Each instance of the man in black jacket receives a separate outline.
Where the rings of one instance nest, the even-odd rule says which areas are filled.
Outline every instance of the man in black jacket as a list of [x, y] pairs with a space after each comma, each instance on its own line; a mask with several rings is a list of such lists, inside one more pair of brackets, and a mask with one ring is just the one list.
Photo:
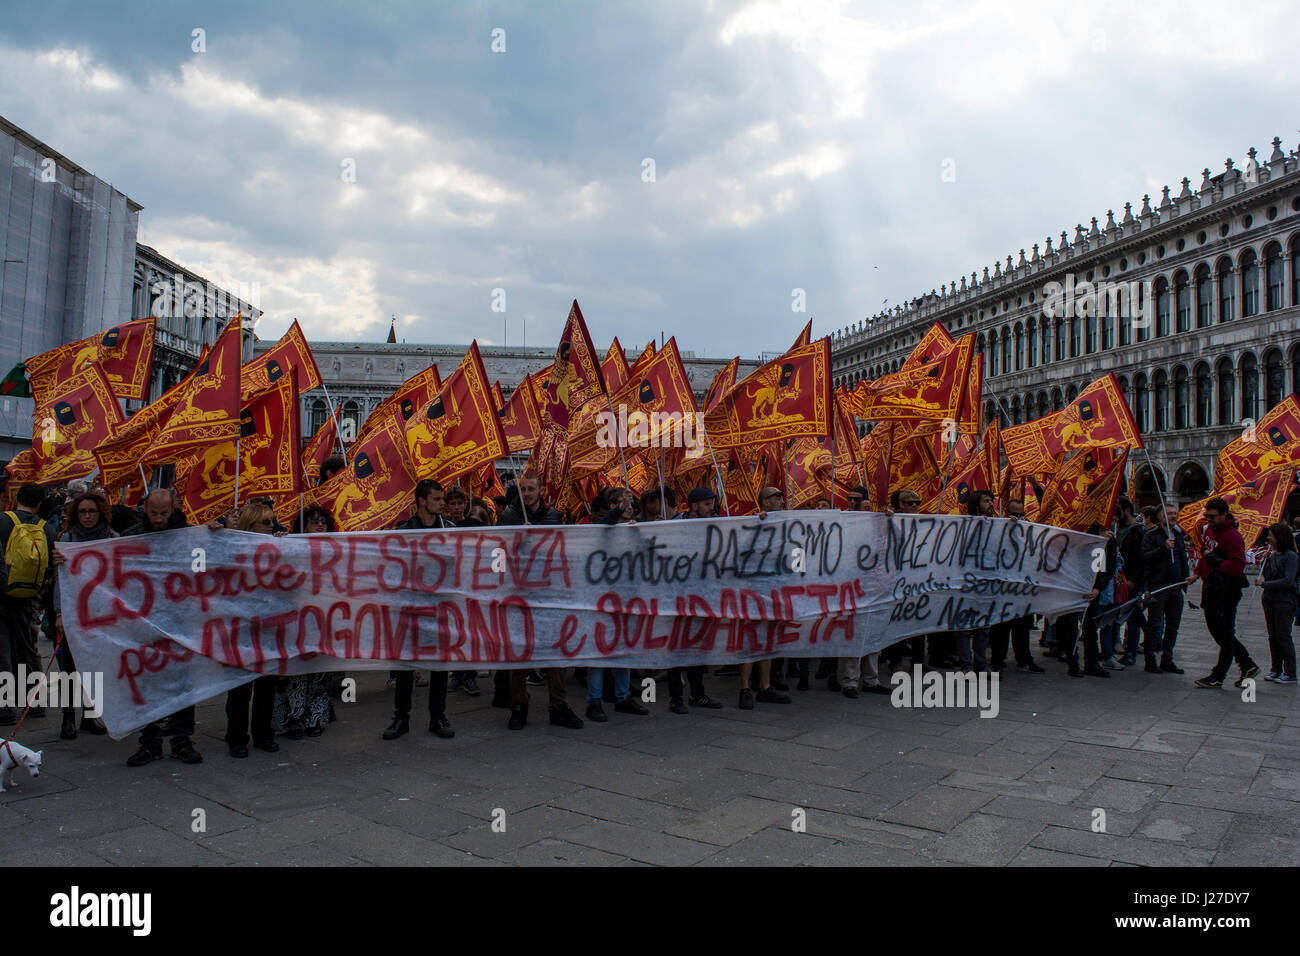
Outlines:
[[[1130, 597], [1136, 597], [1144, 587], [1145, 572], [1141, 553], [1145, 530], [1142, 520], [1133, 518], [1127, 499], [1120, 499], [1120, 529], [1118, 533], [1119, 555], [1122, 559], [1122, 572]], [[1148, 625], [1142, 610], [1139, 605], [1133, 609], [1127, 620], [1124, 653], [1121, 663], [1131, 666], [1136, 663], [1139, 635], [1143, 638], [1144, 651], [1149, 638], [1147, 634]], [[1128, 525], [1123, 522], [1125, 518], [1129, 519]]]
[[[535, 475], [525, 474], [517, 480], [518, 499], [504, 510], [498, 525], [563, 525], [563, 517], [559, 511], [547, 505], [541, 494], [540, 482]], [[510, 716], [507, 727], [513, 730], [522, 729], [526, 723], [529, 704], [526, 669], [498, 670], [494, 676], [497, 696], [508, 686], [510, 701]], [[550, 723], [572, 729], [581, 729], [585, 724], [569, 706], [565, 687], [566, 669], [553, 667], [546, 672], [550, 711]]]
[[[443, 516], [445, 497], [444, 489], [438, 482], [428, 479], [418, 482], [414, 492], [415, 512], [411, 518], [397, 525], [397, 530], [418, 530], [453, 527]], [[393, 740], [409, 732], [409, 723], [415, 674], [413, 670], [407, 669], [393, 672], [395, 687], [394, 717], [390, 725], [382, 734], [383, 740]], [[429, 731], [441, 738], [448, 739], [456, 736], [445, 713], [449, 672], [443, 669], [429, 673]]]
[[[191, 738], [195, 731], [195, 707], [191, 705], [173, 714], [164, 723], [152, 722], [141, 731], [139, 750], [127, 759], [127, 765], [133, 767], [142, 766], [162, 757], [162, 739], [164, 732], [171, 733], [170, 746], [171, 756], [185, 763], [197, 764], [203, 759], [194, 747]], [[175, 518], [176, 510], [174, 493], [166, 488], [151, 491], [142, 503], [142, 521], [123, 533], [123, 537], [158, 533], [184, 526], [183, 518], [178, 526]]]
[[[1143, 509], [1146, 526], [1142, 536], [1141, 551], [1145, 589], [1153, 592], [1170, 585], [1184, 582], [1190, 574], [1185, 536], [1175, 523], [1176, 509], [1167, 505], [1164, 510], [1148, 507]], [[1184, 671], [1176, 666], [1173, 655], [1184, 604], [1183, 589], [1174, 588], [1155, 597], [1149, 610], [1145, 648], [1146, 672], [1164, 672], [1180, 674]], [[1160, 654], [1160, 664], [1156, 664], [1156, 654]]]

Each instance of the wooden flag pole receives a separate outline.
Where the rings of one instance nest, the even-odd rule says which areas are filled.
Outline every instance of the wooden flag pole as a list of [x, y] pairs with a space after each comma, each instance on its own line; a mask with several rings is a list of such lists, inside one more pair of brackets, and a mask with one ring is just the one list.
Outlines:
[[709, 451], [710, 457], [713, 464], [720, 497], [723, 505], [724, 514], [729, 517], [729, 510], [726, 496], [725, 483], [705, 427], [702, 413], [696, 417], [696, 423], [704, 436], [706, 445]]
[[241, 453], [240, 448], [241, 436], [237, 435], [236, 444], [235, 478], [234, 499], [235, 499], [234, 510], [238, 511], [239, 505], [239, 485], [240, 475]]
[[339, 446], [345, 465], [348, 464], [346, 448], [343, 441], [342, 431], [334, 405], [329, 395], [327, 387], [322, 379], [321, 387], [324, 392], [331, 418], [334, 422], [336, 429], [336, 440]]

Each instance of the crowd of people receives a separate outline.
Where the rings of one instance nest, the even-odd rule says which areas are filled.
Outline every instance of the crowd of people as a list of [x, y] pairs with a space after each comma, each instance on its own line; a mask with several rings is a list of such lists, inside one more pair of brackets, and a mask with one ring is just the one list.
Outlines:
[[[666, 682], [671, 714], [724, 707], [706, 690], [706, 679], [735, 676], [739, 683], [736, 707], [791, 704], [790, 690], [809, 691], [815, 682], [847, 698], [891, 693], [890, 674], [915, 667], [1002, 673], [1011, 654], [1018, 674], [1043, 674], [1031, 641], [1040, 626], [1039, 656], [1064, 663], [1068, 676], [1106, 678], [1143, 660], [1146, 673], [1182, 675], [1174, 654], [1190, 585], [1201, 582], [1201, 609], [1220, 654], [1210, 673], [1194, 682], [1200, 688], [1221, 688], [1235, 662], [1239, 687], [1261, 671], [1236, 633], [1237, 608], [1247, 587], [1259, 590], [1271, 662], [1266, 680], [1289, 686], [1297, 683], [1292, 627], [1297, 619], [1300, 564], [1292, 528], [1281, 522], [1267, 528], [1267, 545], [1253, 566], [1228, 505], [1220, 498], [1205, 503], [1203, 553], [1197, 559], [1170, 506], [1137, 508], [1122, 497], [1108, 526], [1088, 529], [1105, 537], [1105, 562], [1085, 596], [1088, 609], [1043, 622], [1029, 615], [979, 629], [912, 636], [858, 658], [781, 658], [752, 661], [709, 671], [703, 664], [644, 674], [625, 668], [498, 669], [493, 675], [493, 706], [508, 710], [507, 727], [518, 731], [528, 724], [530, 686], [546, 686], [549, 723], [572, 729], [609, 720], [606, 704], [618, 715], [647, 716], [640, 690], [646, 678]], [[31, 483], [18, 488], [15, 509], [0, 516], [0, 673], [42, 672], [41, 635], [56, 644], [54, 667], [69, 672], [77, 669], [63, 632], [55, 567], [62, 561], [57, 544], [161, 533], [186, 525], [172, 489], [151, 490], [136, 508], [111, 504], [104, 491], [83, 480], [52, 491]], [[412, 515], [398, 529], [587, 523], [599, 525], [713, 517], [719, 514], [717, 494], [705, 486], [691, 490], [681, 510], [671, 488], [655, 488], [638, 495], [626, 488], [607, 488], [576, 515], [564, 515], [546, 501], [537, 477], [526, 473], [510, 483], [506, 494], [487, 501], [425, 479], [414, 490]], [[263, 676], [226, 693], [226, 743], [231, 758], [248, 758], [249, 744], [268, 753], [280, 750], [277, 738], [319, 737], [335, 718], [344, 674], [333, 672], [289, 677]], [[479, 672], [396, 670], [388, 678], [394, 697], [393, 719], [381, 738], [394, 741], [409, 732], [415, 686], [428, 686], [429, 731], [441, 738], [455, 737], [446, 709], [450, 692], [479, 697]], [[195, 708], [190, 706], [144, 728], [128, 766], [141, 766], [163, 757], [163, 737], [169, 738], [171, 756], [189, 764], [203, 760], [194, 744]], [[335, 521], [325, 507], [308, 507], [283, 526], [267, 500], [252, 500], [220, 523], [257, 534], [333, 533]], [[102, 721], [63, 707], [61, 738], [105, 734]], [[988, 490], [975, 490], [965, 505], [969, 515], [995, 517], [998, 499]], [[0, 726], [47, 717], [43, 707], [0, 707]], [[917, 494], [904, 490], [891, 495], [889, 514], [917, 514], [922, 504]], [[768, 486], [759, 492], [760, 514], [784, 510], [783, 490]], [[849, 490], [843, 510], [872, 510], [866, 487]], [[570, 705], [570, 678], [585, 692], [584, 717]], [[1007, 518], [1024, 520], [1024, 502], [1013, 498], [1004, 505]], [[333, 457], [321, 465], [321, 482], [345, 465]], [[842, 503], [821, 497], [811, 507], [826, 510]]]

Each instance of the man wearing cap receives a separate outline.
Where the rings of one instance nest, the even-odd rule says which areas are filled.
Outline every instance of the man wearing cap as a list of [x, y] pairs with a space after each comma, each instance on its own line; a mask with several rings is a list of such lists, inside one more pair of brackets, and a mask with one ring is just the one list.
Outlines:
[[[669, 668], [668, 679], [670, 698], [670, 712], [677, 714], [688, 714], [689, 710], [683, 698], [683, 675], [690, 687], [689, 706], [710, 709], [720, 709], [723, 705], [709, 697], [705, 691], [703, 680], [705, 665]], [[690, 491], [687, 501], [688, 505], [687, 518], [713, 518], [716, 497], [715, 493], [707, 487], [696, 487]]]

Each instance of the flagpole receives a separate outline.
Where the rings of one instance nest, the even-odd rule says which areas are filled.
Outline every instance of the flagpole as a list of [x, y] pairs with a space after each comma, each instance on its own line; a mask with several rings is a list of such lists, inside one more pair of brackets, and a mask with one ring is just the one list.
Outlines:
[[830, 497], [831, 509], [835, 510], [835, 486], [836, 482], [835, 469], [835, 425], [838, 419], [838, 404], [834, 403], [832, 410], [832, 421], [830, 431], [831, 446], [830, 491]]
[[613, 421], [616, 444], [619, 452], [620, 463], [623, 480], [623, 485], [630, 490], [630, 483], [622, 446], [619, 426], [618, 421], [613, 409], [612, 400], [606, 391], [607, 404]]
[[729, 517], [729, 509], [727, 503], [725, 483], [704, 424], [704, 416], [697, 413], [696, 422], [704, 437], [715, 471], [715, 479], [718, 484], [719, 492], [723, 505], [724, 514]]
[[[1142, 447], [1153, 482], [1155, 484], [1162, 508], [1167, 511], [1168, 505], [1160, 485], [1155, 467], [1150, 458], [1149, 453], [1144, 442]], [[1130, 490], [1133, 497], [1136, 497], [1136, 482], [1134, 482], [1135, 487]]]
[[656, 449], [656, 462], [659, 479], [659, 493], [661, 506], [660, 513], [660, 520], [664, 520], [668, 517], [666, 513], [666, 496], [664, 486], [664, 479], [662, 463], [661, 449]]
[[141, 474], [142, 480], [144, 484], [146, 496], [148, 495], [149, 489], [148, 480], [143, 469], [142, 463], [137, 463]]
[[241, 436], [237, 435], [236, 446], [235, 479], [234, 497], [235, 499], [234, 510], [238, 510], [239, 492], [240, 466], [242, 457], [240, 448]]
[[321, 388], [323, 389], [331, 418], [334, 422], [336, 429], [336, 437], [345, 465], [348, 463], [347, 460], [346, 448], [343, 441], [341, 427], [336, 413], [334, 404], [329, 396], [328, 389], [322, 379]]

